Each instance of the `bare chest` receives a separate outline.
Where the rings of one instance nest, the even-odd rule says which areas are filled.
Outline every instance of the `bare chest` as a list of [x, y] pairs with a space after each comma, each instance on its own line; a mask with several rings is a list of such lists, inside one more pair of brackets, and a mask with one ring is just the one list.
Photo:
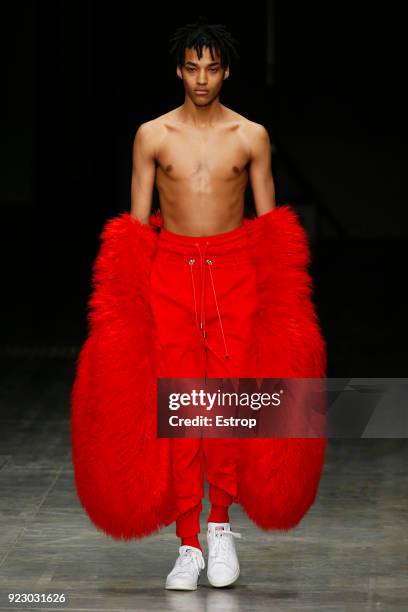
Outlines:
[[225, 180], [237, 178], [245, 173], [249, 158], [247, 150], [242, 140], [235, 132], [209, 133], [202, 135], [195, 133], [174, 133], [170, 132], [160, 145], [157, 158], [157, 163], [161, 173], [167, 177], [177, 180], [196, 178], [217, 180], [218, 179]]

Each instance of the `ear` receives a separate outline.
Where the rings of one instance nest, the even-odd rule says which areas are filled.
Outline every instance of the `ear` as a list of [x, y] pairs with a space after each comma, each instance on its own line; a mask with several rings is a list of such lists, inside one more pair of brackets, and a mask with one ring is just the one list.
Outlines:
[[181, 68], [180, 66], [177, 66], [176, 69], [177, 74], [180, 79], [183, 79]]
[[225, 70], [223, 80], [227, 79], [229, 77], [230, 73], [230, 70], [228, 65]]

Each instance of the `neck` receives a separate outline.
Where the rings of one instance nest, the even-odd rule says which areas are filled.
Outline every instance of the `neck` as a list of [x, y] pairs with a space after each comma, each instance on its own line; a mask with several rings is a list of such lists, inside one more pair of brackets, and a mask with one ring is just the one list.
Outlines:
[[224, 108], [222, 104], [220, 104], [218, 96], [210, 104], [203, 106], [198, 106], [194, 104], [190, 98], [186, 96], [184, 103], [179, 109], [179, 119], [183, 122], [199, 128], [205, 128], [213, 126], [220, 121], [224, 113]]

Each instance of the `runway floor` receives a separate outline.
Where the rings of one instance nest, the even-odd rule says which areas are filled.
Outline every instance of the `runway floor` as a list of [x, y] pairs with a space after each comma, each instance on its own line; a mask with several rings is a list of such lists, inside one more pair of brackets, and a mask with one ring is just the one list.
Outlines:
[[[242, 611], [364, 611], [368, 610], [407, 611], [408, 604], [408, 440], [330, 440], [324, 472], [316, 502], [297, 528], [286, 534], [260, 531], [246, 516], [238, 505], [233, 505], [230, 513], [232, 530], [242, 533], [246, 540], [235, 540], [242, 574], [232, 587], [217, 589], [209, 586], [204, 569], [196, 592], [165, 591], [165, 577], [173, 566], [179, 547], [174, 524], [151, 537], [126, 543], [115, 541], [95, 529], [81, 508], [75, 492], [70, 452], [69, 395], [74, 369], [73, 359], [1, 359], [0, 419], [0, 609], [103, 611]], [[38, 593], [65, 594], [65, 603], [32, 604], [9, 603], [9, 593]], [[208, 511], [207, 497], [201, 519], [201, 543], [206, 554], [205, 524]]]

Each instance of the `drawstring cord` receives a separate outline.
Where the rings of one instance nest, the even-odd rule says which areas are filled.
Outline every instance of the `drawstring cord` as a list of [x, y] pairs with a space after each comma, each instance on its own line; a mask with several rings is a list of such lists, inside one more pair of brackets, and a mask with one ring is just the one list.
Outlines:
[[201, 274], [202, 283], [201, 285], [202, 289], [201, 300], [201, 316], [200, 320], [201, 322], [200, 324], [203, 334], [204, 339], [206, 336], [205, 307], [204, 301], [205, 297], [205, 280], [204, 261], [205, 253], [208, 243], [207, 241], [204, 247], [204, 253], [201, 257], [201, 251], [198, 243], [195, 243], [198, 249], [200, 254]]
[[193, 270], [192, 271], [192, 266], [195, 262], [195, 258], [190, 258], [189, 260], [191, 275], [195, 309], [196, 323], [198, 328], [202, 330], [203, 337], [206, 338], [205, 311], [204, 304], [205, 290], [205, 278], [204, 261], [208, 266], [217, 312], [225, 350], [225, 358], [229, 358], [229, 356], [220, 312], [217, 299], [214, 281], [211, 268], [212, 264], [212, 259], [205, 259], [206, 249], [209, 243], [208, 240], [204, 246], [204, 251], [202, 255], [199, 243], [195, 243], [200, 255], [201, 281], [202, 279], [201, 288], [202, 286], [201, 299], [201, 304], [200, 325], [198, 322], [196, 295]]
[[197, 310], [196, 295], [195, 289], [194, 278], [192, 267], [192, 263], [193, 265], [195, 261], [192, 257], [189, 261], [191, 274], [194, 301], [195, 311], [196, 323], [198, 329], [199, 327]]
[[207, 262], [209, 266], [210, 277], [211, 279], [214, 296], [215, 301], [221, 329], [224, 344], [225, 350], [225, 358], [229, 358], [229, 356], [224, 333], [221, 317], [220, 313], [216, 296], [215, 288], [211, 268], [212, 262], [211, 260], [207, 260]]

